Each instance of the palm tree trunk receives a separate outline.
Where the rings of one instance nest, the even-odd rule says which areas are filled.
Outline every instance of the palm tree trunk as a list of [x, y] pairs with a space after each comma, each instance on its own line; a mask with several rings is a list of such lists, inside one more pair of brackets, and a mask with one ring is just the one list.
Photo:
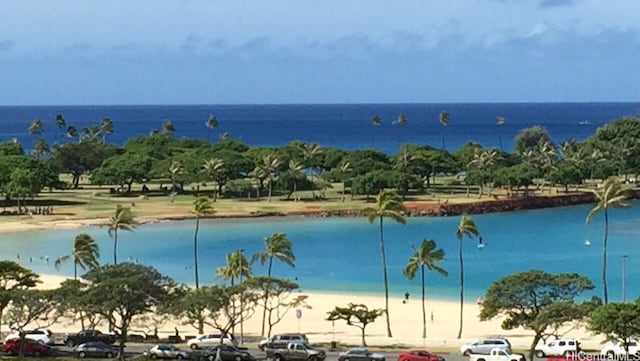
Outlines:
[[608, 303], [607, 279], [606, 277], [607, 261], [607, 252], [608, 230], [608, 210], [606, 207], [604, 210], [604, 216], [605, 220], [604, 225], [604, 236], [602, 254], [602, 272], [603, 294], [604, 304]]
[[390, 326], [389, 305], [388, 279], [387, 273], [385, 249], [383, 235], [383, 218], [384, 217], [380, 216], [380, 246], [382, 262], [383, 272], [383, 277], [385, 297], [385, 310], [387, 329], [387, 333], [388, 337], [392, 337], [392, 334]]
[[459, 325], [459, 329], [457, 337], [459, 339], [461, 338], [463, 325], [463, 317], [464, 283], [464, 270], [463, 263], [462, 242], [461, 238], [459, 241], [459, 253], [460, 275], [460, 287], [459, 291], [460, 295], [460, 304]]
[[502, 136], [498, 135], [499, 143], [500, 150], [502, 151], [503, 149], [501, 137]]
[[269, 181], [268, 196], [268, 202], [271, 202], [272, 190], [272, 181]]
[[77, 262], [74, 261], [74, 280], [77, 280]]
[[[235, 320], [237, 316], [236, 315], [236, 304], [234, 299], [232, 302], [232, 312], [234, 319], [234, 321], [231, 326], [231, 333], [234, 334], [235, 334], [235, 327], [236, 323]], [[231, 286], [233, 289], [235, 278], [234, 276], [231, 276], [231, 281], [230, 279]]]
[[422, 304], [423, 324], [423, 333], [422, 337], [426, 340], [426, 318], [425, 297], [425, 277], [424, 266], [422, 263], [421, 267], [422, 297]]
[[[268, 290], [269, 289], [265, 290], [264, 305], [263, 311], [262, 324], [261, 335], [264, 336], [265, 328], [266, 315], [268, 298], [269, 297]], [[271, 256], [270, 259], [268, 269], [268, 277], [271, 277], [272, 265], [273, 260], [273, 256]]]
[[344, 202], [345, 198], [345, 194], [346, 190], [345, 182], [343, 181], [342, 193], [341, 197], [341, 201]]
[[113, 249], [114, 265], [117, 264], [117, 237], [118, 239], [117, 226], [114, 231], [114, 245]]
[[[196, 289], [199, 289], [199, 276], [198, 265], [197, 242], [197, 237], [199, 229], [199, 218], [200, 217], [196, 216], [196, 225], [194, 235], [194, 247], [193, 251], [194, 263], [194, 269], [195, 283]], [[198, 320], [198, 330], [199, 334], [203, 333], [204, 326], [203, 319], [201, 314], [201, 310], [198, 310], [199, 315]]]

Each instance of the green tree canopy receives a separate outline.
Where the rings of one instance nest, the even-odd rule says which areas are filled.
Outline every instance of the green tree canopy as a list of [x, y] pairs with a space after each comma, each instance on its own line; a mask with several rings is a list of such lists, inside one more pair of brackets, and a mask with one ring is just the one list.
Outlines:
[[540, 143], [544, 143], [548, 142], [551, 143], [551, 139], [546, 129], [538, 125], [536, 125], [531, 127], [521, 130], [516, 136], [514, 140], [514, 150], [517, 154], [521, 154], [529, 150], [533, 150], [537, 149]]
[[369, 309], [367, 305], [350, 303], [347, 307], [342, 307], [336, 306], [334, 310], [328, 312], [327, 320], [330, 321], [342, 320], [346, 321], [347, 325], [357, 327], [361, 329], [361, 338], [362, 346], [367, 346], [365, 337], [366, 335], [366, 326], [374, 322], [379, 317], [385, 313], [385, 309]]
[[592, 313], [589, 321], [588, 328], [592, 332], [606, 336], [608, 339], [617, 341], [622, 344], [627, 354], [630, 342], [640, 336], [640, 300], [633, 303], [611, 303], [598, 306]]

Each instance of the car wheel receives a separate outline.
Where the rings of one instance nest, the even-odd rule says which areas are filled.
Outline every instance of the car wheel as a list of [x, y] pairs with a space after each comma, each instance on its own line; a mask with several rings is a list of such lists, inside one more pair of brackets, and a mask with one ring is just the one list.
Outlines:
[[156, 354], [152, 354], [149, 356], [153, 359], [156, 359], [157, 357], [157, 355]]
[[312, 356], [307, 360], [312, 361], [317, 361], [317, 357], [316, 356]]
[[113, 358], [113, 354], [111, 352], [107, 352], [106, 355], [107, 358]]
[[464, 356], [469, 356], [471, 354], [471, 350], [468, 349], [466, 350], [461, 354]]
[[544, 358], [545, 356], [544, 352], [542, 351], [536, 351], [535, 353], [536, 357], [540, 358]]
[[613, 351], [608, 351], [606, 354], [607, 358], [612, 359], [613, 359], [615, 355]]
[[198, 345], [194, 343], [195, 344], [193, 344], [189, 347], [194, 350], [198, 349]]
[[81, 358], [86, 358], [87, 355], [85, 354], [87, 353], [82, 351], [78, 353], [78, 357]]
[[40, 351], [34, 351], [33, 354], [34, 357], [40, 357], [41, 355]]
[[213, 355], [209, 355], [208, 358], [209, 361], [214, 361], [215, 357]]
[[241, 361], [242, 360], [241, 356], [235, 356], [234, 361]]
[[280, 354], [276, 355], [275, 354], [274, 359], [276, 361], [284, 361], [284, 357], [283, 359], [282, 355], [278, 355]]
[[16, 354], [17, 353], [13, 350], [11, 348], [8, 352], [7, 350], [7, 354], [10, 356], [15, 356]]
[[183, 360], [184, 358], [184, 356], [182, 355], [178, 355], [177, 358], [179, 360]]

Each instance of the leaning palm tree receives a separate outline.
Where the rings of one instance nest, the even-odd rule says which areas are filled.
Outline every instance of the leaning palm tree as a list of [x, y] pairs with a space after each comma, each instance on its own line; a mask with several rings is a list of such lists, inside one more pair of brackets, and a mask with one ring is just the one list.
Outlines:
[[609, 215], [608, 210], [610, 206], [616, 208], [626, 208], [630, 205], [624, 202], [627, 198], [627, 192], [622, 188], [622, 184], [614, 177], [610, 177], [604, 181], [601, 187], [596, 190], [592, 190], [594, 197], [596, 201], [596, 205], [588, 212], [586, 219], [586, 223], [589, 223], [598, 212], [603, 211], [604, 217], [604, 234], [602, 252], [602, 273], [603, 295], [605, 305], [608, 301], [607, 280], [606, 276], [607, 264], [607, 247], [608, 237]]
[[[447, 111], [443, 111], [439, 113], [438, 121], [443, 127], [447, 127], [451, 121], [449, 113]], [[444, 133], [443, 131], [442, 140], [442, 149], [445, 149], [445, 138]]]
[[461, 217], [455, 233], [459, 243], [459, 261], [460, 279], [459, 283], [460, 297], [460, 304], [459, 327], [457, 338], [460, 339], [462, 334], [463, 322], [464, 289], [464, 283], [463, 250], [463, 236], [471, 237], [474, 236], [479, 238], [480, 234], [475, 223], [471, 217], [464, 213]]
[[380, 233], [380, 243], [381, 259], [383, 271], [383, 278], [385, 298], [385, 310], [387, 326], [387, 331], [388, 337], [392, 337], [389, 314], [388, 278], [387, 273], [385, 248], [384, 243], [384, 236], [383, 222], [384, 218], [389, 218], [399, 223], [404, 224], [407, 222], [401, 212], [404, 211], [404, 206], [400, 197], [396, 192], [392, 191], [381, 190], [376, 197], [376, 202], [374, 207], [368, 207], [362, 210], [361, 214], [366, 217], [369, 223], [373, 223], [377, 219], [379, 219]]
[[69, 125], [67, 128], [66, 133], [66, 137], [70, 139], [72, 139], [78, 137], [79, 135], [77, 128], [73, 125]]
[[85, 233], [75, 236], [71, 254], [63, 256], [55, 260], [54, 267], [59, 270], [62, 264], [69, 260], [73, 260], [74, 266], [74, 280], [77, 280], [77, 271], [78, 267], [84, 270], [88, 268], [91, 269], [95, 268], [99, 266], [98, 258], [100, 257], [98, 243], [89, 235]]
[[268, 201], [271, 202], [272, 191], [273, 181], [275, 177], [277, 171], [280, 166], [281, 162], [277, 156], [273, 154], [269, 154], [264, 157], [260, 166], [263, 170], [264, 174], [266, 174], [266, 179], [268, 182]]
[[112, 119], [110, 117], [106, 117], [101, 120], [101, 121], [99, 129], [99, 133], [103, 140], [104, 141], [106, 141], [106, 137], [111, 134], [113, 133], [114, 127]]
[[39, 118], [34, 118], [31, 122], [28, 128], [28, 133], [31, 135], [39, 135], [43, 133], [44, 131], [43, 123], [42, 122]]
[[108, 235], [114, 239], [113, 255], [114, 259], [114, 264], [117, 264], [117, 256], [118, 234], [118, 230], [122, 230], [132, 232], [135, 228], [137, 223], [134, 216], [129, 207], [122, 207], [119, 203], [116, 207], [115, 213], [110, 219], [108, 225]]
[[426, 339], [426, 319], [425, 296], [425, 267], [430, 271], [434, 271], [441, 275], [446, 276], [448, 275], [447, 271], [438, 264], [444, 260], [444, 250], [438, 248], [434, 240], [430, 239], [424, 239], [419, 248], [412, 247], [414, 252], [403, 269], [403, 274], [408, 280], [413, 280], [418, 269], [420, 269], [421, 277], [422, 312], [423, 316], [423, 333], [422, 337]]
[[51, 152], [49, 145], [46, 142], [43, 138], [40, 138], [35, 141], [34, 145], [33, 154], [38, 158], [40, 158], [45, 155]]
[[60, 130], [64, 130], [66, 127], [66, 121], [63, 115], [61, 114], [57, 114], [54, 119], [54, 122], [58, 129], [57, 136], [60, 135]]
[[301, 162], [296, 160], [290, 160], [288, 164], [288, 170], [293, 176], [293, 193], [294, 199], [297, 199], [297, 177], [302, 174], [303, 168], [303, 166]]
[[[294, 268], [295, 256], [292, 249], [292, 243], [286, 236], [284, 233], [275, 233], [264, 239], [265, 247], [263, 251], [257, 253], [252, 256], [252, 262], [258, 261], [263, 265], [268, 262], [267, 276], [271, 278], [272, 272], [273, 260], [275, 258]], [[265, 331], [266, 311], [266, 306], [263, 310], [262, 327], [261, 333], [263, 336]], [[268, 290], [265, 290], [264, 302], [267, 302], [269, 295]]]
[[222, 187], [224, 183], [221, 178], [226, 178], [227, 173], [228, 174], [227, 170], [224, 166], [224, 160], [215, 157], [205, 161], [202, 167], [202, 171], [204, 172], [207, 177], [216, 182], [217, 186], [217, 190], [214, 193], [213, 201], [216, 202], [218, 194], [222, 192]]
[[171, 121], [172, 120], [166, 119], [165, 118], [162, 122], [162, 132], [165, 133], [174, 133], [175, 131], [175, 127]]
[[218, 120], [217, 119], [214, 115], [211, 114], [205, 122], [205, 125], [207, 128], [212, 130], [218, 128], [219, 124]]
[[[352, 168], [350, 162], [345, 162], [339, 166], [339, 169], [341, 173], [342, 183], [342, 188], [341, 201], [344, 202], [345, 200], [346, 187], [345, 184], [347, 176], [348, 173], [352, 171]], [[353, 194], [353, 190], [351, 190], [352, 195]]]
[[315, 143], [304, 143], [302, 147], [302, 151], [305, 164], [307, 168], [311, 169], [312, 191], [312, 198], [316, 199], [315, 198], [315, 185], [314, 178], [316, 175], [315, 169], [317, 159], [320, 157], [323, 152], [322, 148], [319, 144]]
[[[496, 126], [500, 127], [505, 124], [505, 117], [501, 116], [498, 116], [496, 119]], [[498, 135], [499, 145], [501, 152], [503, 149], [503, 147], [500, 132], [498, 129]]]
[[[382, 124], [382, 120], [378, 115], [374, 115], [371, 119], [371, 125], [374, 127], [378, 127]], [[375, 132], [372, 128], [371, 141], [371, 145], [373, 148], [374, 140], [374, 136]]]

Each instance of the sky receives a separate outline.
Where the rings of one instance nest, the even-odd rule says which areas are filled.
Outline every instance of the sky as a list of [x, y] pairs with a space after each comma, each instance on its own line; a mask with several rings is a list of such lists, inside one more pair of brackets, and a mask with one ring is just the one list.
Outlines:
[[29, 0], [0, 0], [0, 105], [185, 104], [288, 103], [535, 102], [636, 101], [640, 99], [640, 0], [201, 0]]

